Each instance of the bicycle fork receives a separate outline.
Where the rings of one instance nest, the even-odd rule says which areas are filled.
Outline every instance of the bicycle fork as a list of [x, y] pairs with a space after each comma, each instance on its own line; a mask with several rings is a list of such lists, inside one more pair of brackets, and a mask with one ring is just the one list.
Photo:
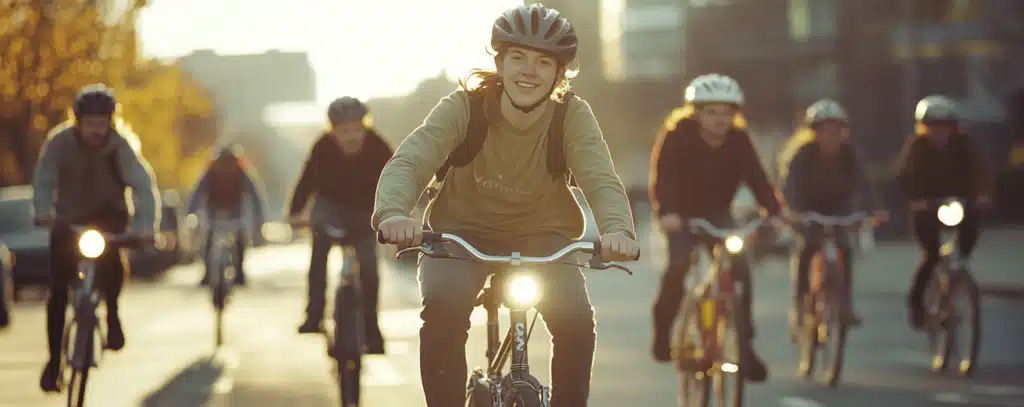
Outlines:
[[100, 345], [104, 342], [98, 323], [97, 309], [99, 302], [99, 296], [94, 290], [96, 265], [94, 261], [79, 261], [77, 277], [79, 286], [72, 290], [73, 294], [73, 305], [74, 313], [73, 318], [76, 328], [74, 338], [67, 338], [67, 343], [71, 348], [66, 350], [71, 367], [78, 370], [97, 367], [95, 336], [100, 335]]

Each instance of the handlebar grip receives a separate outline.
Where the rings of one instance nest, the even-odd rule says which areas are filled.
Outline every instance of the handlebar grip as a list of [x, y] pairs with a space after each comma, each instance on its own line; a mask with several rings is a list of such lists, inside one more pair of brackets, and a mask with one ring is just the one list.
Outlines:
[[[423, 243], [431, 243], [439, 241], [443, 233], [427, 230], [423, 230], [422, 233], [422, 239], [421, 239]], [[377, 242], [381, 244], [389, 244], [384, 238], [382, 231], [377, 230]]]

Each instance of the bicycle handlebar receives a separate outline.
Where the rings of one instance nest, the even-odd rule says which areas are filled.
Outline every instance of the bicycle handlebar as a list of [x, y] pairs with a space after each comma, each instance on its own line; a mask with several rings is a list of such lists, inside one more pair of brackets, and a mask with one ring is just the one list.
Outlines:
[[708, 220], [701, 218], [693, 218], [688, 221], [688, 225], [691, 231], [698, 233], [703, 233], [716, 238], [724, 239], [734, 235], [745, 237], [756, 231], [765, 223], [765, 219], [759, 218], [751, 221], [742, 227], [733, 229], [719, 228], [715, 226]]
[[852, 227], [861, 223], [874, 218], [870, 215], [863, 212], [856, 212], [852, 214], [844, 216], [835, 216], [825, 215], [815, 212], [804, 213], [799, 215], [801, 222], [806, 224], [813, 223], [826, 226]]
[[[592, 269], [603, 270], [612, 268], [620, 270], [632, 275], [632, 271], [625, 266], [614, 262], [605, 262], [600, 259], [599, 247], [594, 242], [584, 241], [575, 241], [550, 255], [541, 257], [523, 256], [516, 252], [509, 256], [501, 256], [485, 254], [457, 235], [433, 231], [423, 230], [422, 235], [422, 242], [420, 246], [403, 249], [399, 251], [396, 257], [406, 253], [419, 252], [434, 258], [449, 258], [451, 257], [445, 252], [434, 247], [439, 243], [452, 243], [464, 249], [475, 259], [483, 262], [508, 264], [517, 266], [527, 264], [534, 264], [555, 263], [575, 253], [581, 252], [593, 255], [586, 267]], [[383, 233], [378, 230], [377, 239], [379, 243], [386, 244]]]

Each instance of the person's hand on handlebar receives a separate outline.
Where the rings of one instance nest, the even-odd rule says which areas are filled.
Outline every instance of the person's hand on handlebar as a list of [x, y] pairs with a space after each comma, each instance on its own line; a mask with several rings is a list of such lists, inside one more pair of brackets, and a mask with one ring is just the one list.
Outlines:
[[416, 219], [405, 216], [394, 216], [381, 222], [378, 228], [382, 236], [385, 243], [396, 245], [400, 249], [421, 245], [423, 232], [422, 226]]
[[606, 261], [632, 261], [637, 259], [639, 255], [639, 244], [628, 236], [623, 232], [613, 232], [602, 235], [600, 240], [601, 244], [600, 251], [601, 258]]

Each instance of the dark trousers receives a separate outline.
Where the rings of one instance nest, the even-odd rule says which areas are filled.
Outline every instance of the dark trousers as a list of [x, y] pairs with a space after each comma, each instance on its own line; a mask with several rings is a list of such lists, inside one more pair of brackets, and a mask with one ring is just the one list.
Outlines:
[[[908, 303], [911, 308], [918, 308], [922, 306], [922, 298], [926, 287], [931, 278], [940, 259], [940, 231], [944, 227], [937, 218], [935, 211], [919, 211], [912, 216], [912, 225], [914, 233], [922, 254], [921, 260], [913, 277], [912, 283], [908, 297]], [[962, 258], [967, 259], [973, 251], [980, 235], [980, 221], [977, 211], [967, 208], [962, 222], [957, 228], [958, 247]]]
[[[376, 249], [377, 244], [375, 236], [370, 235], [357, 241], [354, 245], [359, 270], [360, 282], [364, 303], [364, 316], [367, 338], [376, 339], [381, 337], [378, 320], [380, 282]], [[312, 242], [312, 249], [308, 279], [308, 289], [307, 320], [317, 322], [323, 320], [326, 304], [327, 274], [327, 261], [330, 250], [334, 245], [331, 239], [321, 232], [314, 232]]]
[[[51, 361], [58, 360], [61, 350], [61, 344], [69, 299], [69, 289], [76, 279], [78, 263], [81, 258], [77, 243], [78, 235], [66, 229], [54, 229], [50, 237], [50, 276], [49, 297], [47, 301], [47, 328], [48, 348]], [[127, 261], [119, 249], [109, 247], [96, 261], [96, 271], [94, 284], [104, 297], [107, 314], [107, 323], [119, 323], [118, 312], [118, 301], [128, 270]]]
[[[821, 250], [824, 237], [824, 228], [819, 225], [800, 228], [800, 238], [791, 258], [792, 262], [791, 275], [793, 286], [793, 303], [794, 309], [801, 310], [803, 294], [808, 291], [810, 263], [815, 254]], [[851, 241], [848, 233], [840, 230], [835, 237], [839, 252], [839, 260], [843, 267], [842, 275], [845, 280], [846, 293], [844, 293], [846, 303], [852, 310], [852, 282], [853, 270]]]

